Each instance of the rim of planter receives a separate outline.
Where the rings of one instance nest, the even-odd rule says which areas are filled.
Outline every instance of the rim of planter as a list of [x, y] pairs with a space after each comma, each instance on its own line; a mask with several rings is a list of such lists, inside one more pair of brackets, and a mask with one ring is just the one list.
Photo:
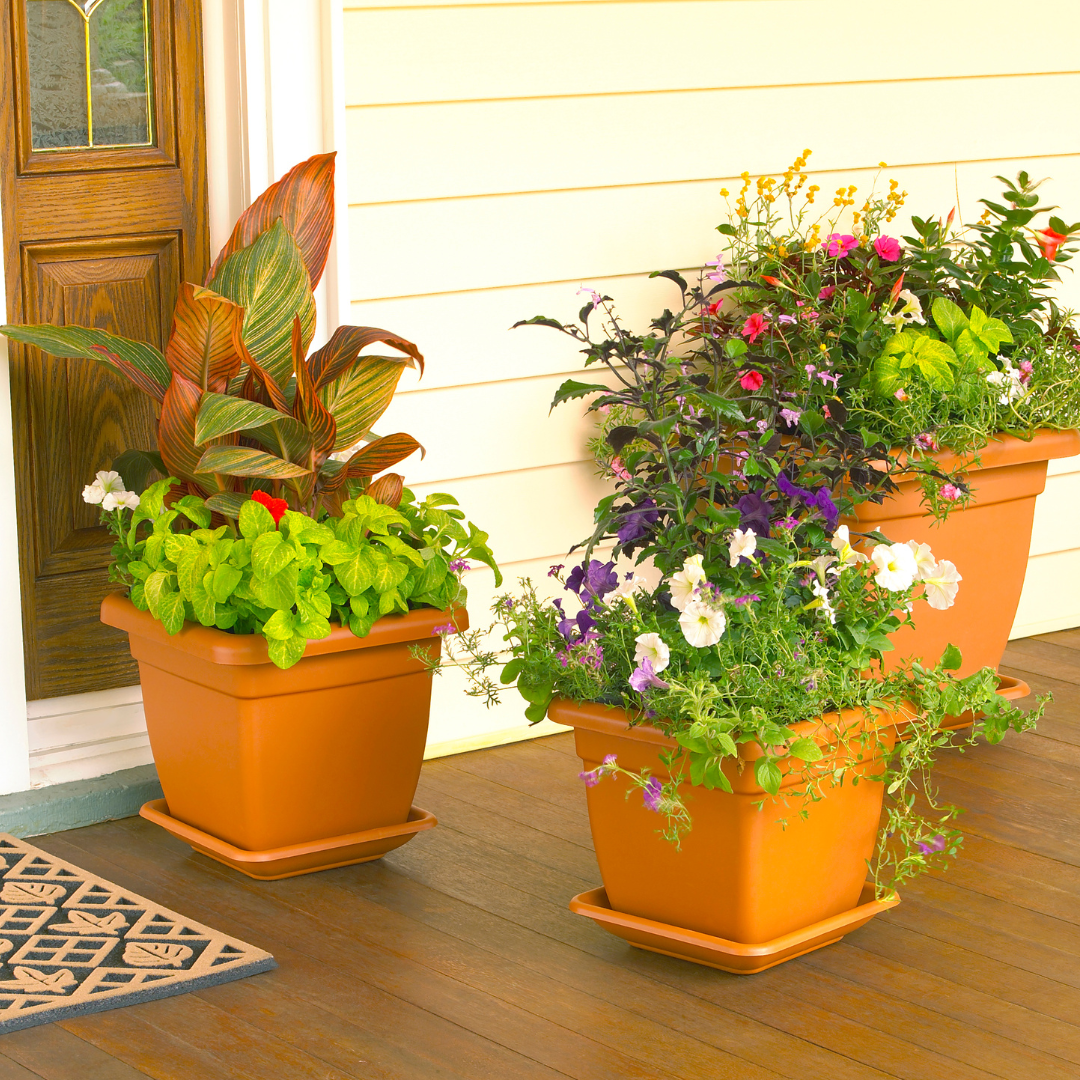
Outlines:
[[[268, 644], [261, 634], [232, 634], [219, 629], [186, 622], [178, 634], [172, 635], [148, 612], [137, 609], [129, 598], [117, 591], [105, 595], [101, 605], [101, 621], [136, 636], [169, 646], [215, 664], [232, 666], [269, 664]], [[304, 657], [315, 656], [421, 640], [431, 637], [435, 627], [452, 621], [459, 631], [469, 627], [468, 611], [463, 607], [449, 610], [419, 608], [404, 614], [392, 614], [379, 617], [366, 637], [359, 638], [346, 626], [334, 625], [329, 637], [308, 641]]]

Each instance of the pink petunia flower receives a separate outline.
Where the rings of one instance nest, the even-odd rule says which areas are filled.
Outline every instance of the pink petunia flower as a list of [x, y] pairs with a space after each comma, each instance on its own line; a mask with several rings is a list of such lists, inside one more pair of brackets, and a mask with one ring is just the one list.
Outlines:
[[833, 296], [836, 291], [836, 287], [832, 285], [823, 287], [819, 292], [818, 297], [819, 300], [827, 300]]
[[880, 259], [887, 262], [895, 262], [899, 260], [901, 255], [901, 249], [897, 240], [891, 237], [885, 236], [879, 236], [874, 240], [873, 245], [875, 251]]
[[755, 370], [740, 371], [740, 385], [743, 389], [751, 392], [755, 392], [760, 389], [763, 384], [763, 375]]

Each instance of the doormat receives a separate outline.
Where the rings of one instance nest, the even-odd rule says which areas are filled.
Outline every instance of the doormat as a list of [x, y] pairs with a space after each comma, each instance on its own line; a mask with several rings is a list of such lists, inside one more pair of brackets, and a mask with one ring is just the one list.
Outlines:
[[278, 966], [270, 954], [189, 919], [6, 834], [0, 835], [0, 1034], [45, 1023], [185, 993], [266, 971]]

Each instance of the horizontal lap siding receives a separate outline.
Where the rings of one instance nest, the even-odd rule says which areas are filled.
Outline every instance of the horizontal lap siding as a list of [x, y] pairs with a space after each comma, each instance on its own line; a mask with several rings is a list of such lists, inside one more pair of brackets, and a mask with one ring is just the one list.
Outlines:
[[[651, 269], [697, 267], [719, 249], [714, 227], [726, 213], [718, 191], [744, 170], [779, 173], [803, 147], [813, 148], [814, 181], [830, 192], [843, 180], [866, 190], [883, 158], [909, 195], [908, 209], [978, 217], [978, 198], [999, 196], [996, 173], [1049, 176], [1043, 199], [1079, 216], [1080, 162], [1074, 126], [1061, 120], [1080, 97], [1075, 41], [1080, 39], [1080, 5], [1043, 0], [1039, 18], [1012, 22], [1004, 34], [984, 1], [887, 5], [858, 0], [650, 0], [644, 2], [348, 3], [345, 11], [348, 184], [353, 322], [391, 328], [419, 342], [430, 364], [422, 382], [409, 374], [379, 431], [409, 430], [429, 451], [403, 467], [418, 492], [449, 489], [485, 529], [510, 576], [546, 577], [546, 565], [590, 532], [592, 506], [605, 489], [587, 456], [588, 423], [578, 402], [547, 413], [554, 389], [580, 362], [576, 342], [543, 328], [509, 328], [536, 313], [573, 319], [582, 283], [610, 293], [636, 330], [678, 297], [670, 283], [645, 278]], [[1080, 587], [1080, 471], [1073, 461], [1055, 464], [1037, 511], [1031, 568], [1015, 633], [1079, 624]], [[451, 676], [437, 683], [431, 742], [446, 749], [523, 723], [516, 702], [486, 712]], [[473, 623], [482, 622], [495, 587], [489, 571], [469, 574]], [[1061, 296], [1080, 307], [1080, 285], [1068, 275]], [[927, 47], [928, 26], [940, 47]]]

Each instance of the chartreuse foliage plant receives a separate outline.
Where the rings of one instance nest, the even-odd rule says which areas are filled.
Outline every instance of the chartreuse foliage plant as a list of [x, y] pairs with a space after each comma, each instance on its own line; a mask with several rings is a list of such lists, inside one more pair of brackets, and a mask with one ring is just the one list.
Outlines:
[[[209, 508], [234, 520], [252, 492], [262, 490], [286, 501], [291, 509], [316, 516], [323, 507], [331, 512], [367, 486], [372, 477], [422, 448], [405, 432], [378, 436], [372, 430], [388, 406], [404, 368], [415, 365], [423, 373], [423, 357], [414, 344], [391, 332], [369, 327], [340, 326], [323, 347], [307, 355], [315, 330], [314, 288], [323, 274], [334, 224], [334, 154], [304, 161], [261, 195], [241, 217], [202, 286], [185, 282], [180, 289], [169, 338], [163, 353], [150, 343], [130, 341], [102, 330], [77, 327], [4, 326], [0, 333], [56, 356], [84, 358], [111, 366], [153, 399], [160, 415], [156, 447], [129, 450], [113, 463], [129, 491], [140, 492], [152, 476], [175, 476], [183, 493], [205, 499]], [[361, 354], [366, 347], [388, 344], [395, 355]]]
[[308, 641], [328, 637], [335, 622], [365, 637], [378, 617], [420, 606], [448, 610], [464, 604], [466, 594], [459, 575], [473, 558], [495, 567], [485, 533], [466, 523], [452, 496], [433, 494], [419, 502], [405, 489], [398, 509], [364, 494], [342, 502], [340, 516], [314, 518], [260, 494], [241, 503], [236, 522], [214, 526], [208, 501], [189, 494], [168, 502], [177, 480], [170, 477], [150, 485], [137, 500], [122, 491], [117, 478], [102, 474], [112, 490], [102, 517], [114, 536], [112, 578], [128, 586], [133, 605], [149, 612], [173, 635], [189, 622], [236, 633], [261, 633], [267, 640], [270, 659], [280, 668], [289, 668], [301, 659]]

